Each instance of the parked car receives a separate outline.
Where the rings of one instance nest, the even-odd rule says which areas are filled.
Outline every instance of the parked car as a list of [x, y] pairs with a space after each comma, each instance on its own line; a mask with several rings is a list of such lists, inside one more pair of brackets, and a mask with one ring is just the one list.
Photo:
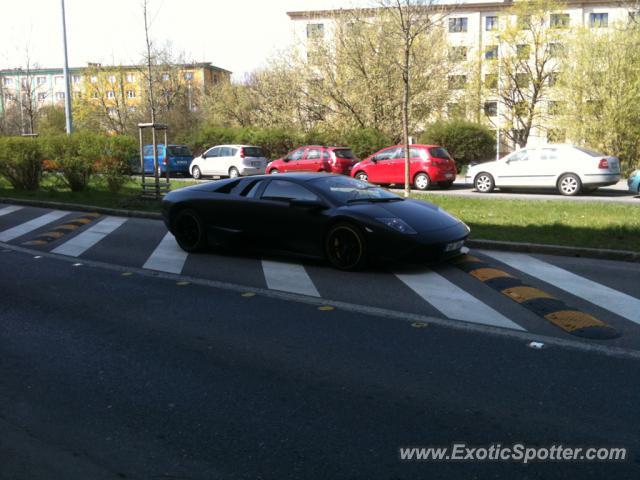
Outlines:
[[[427, 190], [435, 183], [442, 188], [450, 188], [456, 178], [457, 170], [455, 162], [445, 148], [437, 145], [410, 145], [410, 180], [417, 190]], [[405, 180], [405, 151], [403, 145], [397, 145], [380, 150], [354, 166], [351, 172], [352, 176], [363, 181], [378, 184], [403, 184]]]
[[229, 245], [241, 250], [258, 248], [325, 258], [337, 269], [352, 270], [364, 267], [368, 260], [379, 258], [406, 259], [413, 261], [433, 261], [459, 255], [470, 230], [464, 223], [434, 205], [413, 199], [405, 199], [386, 190], [342, 175], [309, 173], [298, 173], [220, 180], [173, 191], [163, 198], [162, 213], [165, 224], [175, 237], [180, 247], [188, 252], [201, 251], [208, 245]]
[[628, 179], [628, 183], [629, 191], [636, 194], [640, 195], [640, 170], [634, 170], [636, 171], [632, 172]]
[[618, 158], [600, 153], [581, 147], [565, 144], [551, 144], [536, 148], [525, 148], [512, 153], [499, 160], [474, 165], [469, 168], [465, 177], [466, 183], [473, 183], [477, 192], [488, 193], [496, 188], [543, 188], [556, 189], [560, 194], [572, 196], [582, 192], [589, 193], [602, 186], [612, 185], [620, 181], [620, 164]]
[[210, 148], [201, 155], [195, 158], [191, 164], [189, 171], [193, 178], [198, 179], [204, 176], [217, 176], [235, 178], [239, 176], [246, 176], [264, 174], [266, 166], [268, 162], [261, 147], [248, 145], [219, 145]]
[[296, 149], [286, 155], [285, 157], [275, 160], [268, 165], [266, 172], [270, 174], [290, 172], [323, 172], [349, 175], [352, 166], [359, 161], [350, 148], [346, 147], [310, 146], [304, 146]]
[[[168, 166], [170, 174], [178, 173], [186, 176], [189, 172], [189, 166], [194, 158], [186, 145], [171, 145], [157, 144], [158, 167], [161, 174], [165, 174]], [[144, 164], [145, 174], [154, 174], [153, 145], [146, 145], [143, 148]]]

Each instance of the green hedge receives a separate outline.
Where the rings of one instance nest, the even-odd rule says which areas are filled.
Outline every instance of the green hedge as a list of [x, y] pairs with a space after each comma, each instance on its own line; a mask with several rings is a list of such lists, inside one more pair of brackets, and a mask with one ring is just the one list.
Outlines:
[[490, 129], [483, 125], [461, 120], [450, 120], [452, 121], [439, 122], [429, 125], [419, 138], [420, 143], [427, 144], [437, 144], [446, 148], [460, 166], [489, 159], [495, 156], [495, 134]]
[[8, 180], [15, 189], [26, 190], [38, 190], [42, 175], [43, 156], [40, 142], [34, 138], [12, 137], [0, 137], [0, 174]]

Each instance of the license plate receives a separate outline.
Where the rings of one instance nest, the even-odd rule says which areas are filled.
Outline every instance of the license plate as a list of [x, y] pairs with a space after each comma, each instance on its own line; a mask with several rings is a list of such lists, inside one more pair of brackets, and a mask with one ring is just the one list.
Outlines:
[[182, 161], [177, 161], [177, 164], [182, 165], [186, 164], [188, 162], [184, 160], [180, 160]]
[[445, 176], [445, 178], [452, 178], [453, 176], [453, 174], [451, 173], [446, 173]]
[[465, 240], [460, 241], [447, 244], [445, 248], [445, 252], [449, 252], [453, 251], [458, 250], [463, 247], [464, 241]]
[[257, 167], [259, 167], [261, 164], [261, 162], [252, 162], [252, 166]]

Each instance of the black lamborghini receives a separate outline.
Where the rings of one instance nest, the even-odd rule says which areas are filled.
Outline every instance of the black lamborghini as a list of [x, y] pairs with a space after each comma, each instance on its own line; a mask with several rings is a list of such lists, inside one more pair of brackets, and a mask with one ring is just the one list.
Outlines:
[[436, 206], [422, 201], [402, 198], [386, 190], [355, 179], [339, 175], [301, 173], [257, 176], [220, 180], [180, 189], [170, 193], [163, 199], [163, 217], [167, 227], [175, 237], [181, 248], [188, 252], [200, 251], [211, 245], [294, 253], [300, 255], [326, 258], [336, 269], [351, 270], [362, 268], [371, 259], [403, 259], [413, 261], [434, 261], [458, 255], [470, 231], [464, 223]]

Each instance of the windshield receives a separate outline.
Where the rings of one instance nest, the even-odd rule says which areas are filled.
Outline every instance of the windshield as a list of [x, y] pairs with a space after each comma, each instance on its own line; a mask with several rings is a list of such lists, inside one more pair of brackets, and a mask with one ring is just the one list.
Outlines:
[[361, 181], [347, 177], [335, 176], [329, 176], [312, 180], [310, 183], [317, 188], [321, 189], [326, 196], [335, 202], [341, 204], [353, 203], [361, 201], [366, 202], [377, 202], [402, 201], [402, 198], [386, 190]]
[[260, 147], [243, 147], [244, 155], [247, 157], [264, 157], [264, 153]]
[[334, 151], [335, 155], [337, 158], [350, 159], [354, 159], [356, 158], [352, 151], [349, 149], [337, 149], [335, 150]]
[[167, 149], [169, 156], [191, 156], [191, 154], [187, 146], [169, 146]]

